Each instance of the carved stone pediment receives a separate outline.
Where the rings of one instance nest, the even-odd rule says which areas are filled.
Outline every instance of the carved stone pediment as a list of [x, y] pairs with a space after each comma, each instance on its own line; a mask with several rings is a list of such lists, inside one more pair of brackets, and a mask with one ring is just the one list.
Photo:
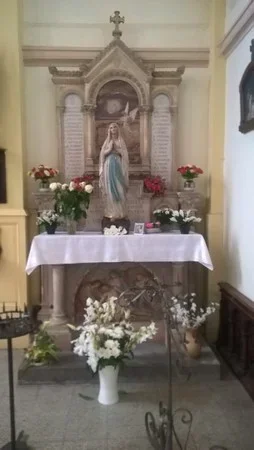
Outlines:
[[131, 50], [124, 42], [119, 39], [113, 39], [98, 55], [94, 60], [90, 63], [88, 72], [86, 74], [85, 80], [87, 81], [91, 80], [98, 71], [105, 70], [109, 66], [113, 67], [126, 68], [130, 69], [133, 65], [133, 72], [140, 71], [144, 78], [150, 77], [153, 71], [153, 67], [148, 67], [143, 63], [142, 59], [136, 56], [134, 51]]

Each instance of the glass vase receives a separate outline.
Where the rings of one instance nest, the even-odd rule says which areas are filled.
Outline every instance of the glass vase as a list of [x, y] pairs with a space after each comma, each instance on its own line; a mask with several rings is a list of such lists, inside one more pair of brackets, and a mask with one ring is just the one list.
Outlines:
[[77, 228], [77, 221], [76, 221], [72, 219], [67, 218], [66, 222], [66, 226], [67, 234], [72, 235], [76, 234]]
[[41, 192], [45, 192], [49, 191], [49, 180], [45, 179], [43, 180], [41, 180], [39, 184], [39, 191]]
[[187, 191], [194, 191], [195, 187], [195, 183], [194, 180], [185, 180], [184, 183], [184, 190]]

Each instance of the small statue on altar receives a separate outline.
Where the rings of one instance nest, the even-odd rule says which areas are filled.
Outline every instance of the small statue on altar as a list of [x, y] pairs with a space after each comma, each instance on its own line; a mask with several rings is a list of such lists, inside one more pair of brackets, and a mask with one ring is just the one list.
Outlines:
[[120, 226], [129, 228], [129, 221], [127, 218], [127, 193], [129, 181], [129, 166], [128, 151], [124, 139], [122, 138], [119, 126], [115, 123], [110, 123], [108, 130], [108, 135], [101, 149], [99, 164], [99, 186], [103, 195], [104, 205], [104, 217], [102, 223], [103, 229], [112, 225]]

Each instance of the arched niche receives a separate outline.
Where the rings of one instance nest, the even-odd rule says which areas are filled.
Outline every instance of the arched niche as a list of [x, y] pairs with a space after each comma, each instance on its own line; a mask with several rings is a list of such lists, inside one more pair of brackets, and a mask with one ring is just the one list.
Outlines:
[[132, 85], [125, 81], [121, 80], [111, 80], [102, 86], [98, 93], [96, 98], [95, 121], [95, 162], [98, 163], [100, 150], [107, 135], [107, 131], [110, 123], [115, 122], [119, 125], [129, 153], [129, 161], [131, 165], [141, 165], [140, 142], [140, 116], [139, 109], [140, 105], [138, 95]]
[[115, 122], [119, 124], [129, 152], [130, 168], [130, 173], [142, 173], [150, 171], [150, 141], [149, 137], [150, 129], [150, 119], [149, 86], [141, 82], [133, 75], [127, 71], [114, 69], [105, 72], [94, 79], [85, 86], [85, 102], [84, 109], [86, 110], [87, 138], [86, 145], [88, 158], [87, 163], [88, 166], [92, 163], [93, 170], [96, 172], [101, 147], [107, 135], [107, 130], [108, 126], [111, 122]]

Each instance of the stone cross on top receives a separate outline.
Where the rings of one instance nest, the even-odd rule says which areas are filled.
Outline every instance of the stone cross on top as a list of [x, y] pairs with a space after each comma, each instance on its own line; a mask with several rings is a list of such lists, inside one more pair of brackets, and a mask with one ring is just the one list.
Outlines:
[[114, 14], [114, 16], [110, 16], [110, 23], [114, 23], [115, 24], [115, 28], [112, 33], [112, 35], [116, 38], [120, 38], [122, 34], [122, 32], [119, 28], [120, 23], [124, 23], [125, 22], [125, 18], [124, 17], [120, 17], [120, 11], [115, 11]]

